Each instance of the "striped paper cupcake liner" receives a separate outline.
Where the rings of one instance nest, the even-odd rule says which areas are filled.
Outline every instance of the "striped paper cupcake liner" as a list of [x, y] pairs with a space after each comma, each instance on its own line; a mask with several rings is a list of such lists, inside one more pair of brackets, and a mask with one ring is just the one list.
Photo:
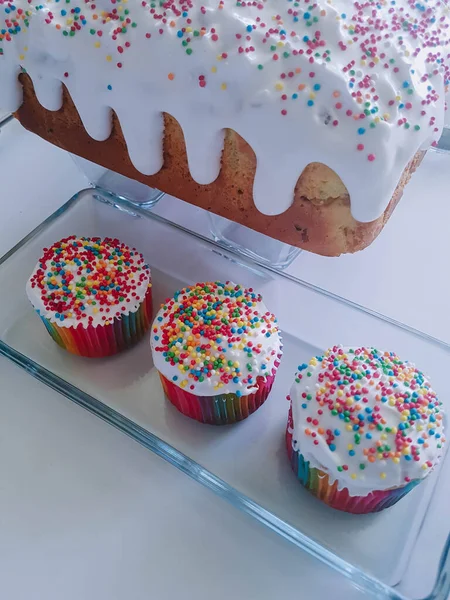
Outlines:
[[215, 425], [222, 425], [231, 424], [245, 419], [259, 408], [266, 400], [272, 388], [275, 377], [275, 370], [271, 376], [257, 378], [258, 390], [252, 394], [239, 397], [233, 393], [210, 396], [197, 396], [179, 387], [159, 373], [163, 389], [168, 400], [184, 415], [203, 423]]
[[84, 357], [97, 358], [110, 356], [127, 349], [131, 347], [141, 339], [150, 327], [152, 320], [152, 292], [150, 286], [141, 304], [136, 311], [112, 320], [108, 325], [90, 325], [86, 328], [80, 323], [75, 327], [61, 327], [43, 316], [37, 311], [49, 334], [58, 345], [73, 354]]
[[394, 505], [414, 488], [420, 480], [414, 480], [403, 486], [386, 490], [376, 490], [365, 496], [352, 496], [347, 488], [338, 489], [338, 481], [331, 482], [327, 473], [315, 467], [311, 467], [299, 450], [294, 450], [292, 443], [292, 429], [289, 425], [292, 421], [292, 414], [290, 409], [288, 424], [286, 432], [286, 446], [289, 459], [293, 470], [299, 480], [306, 489], [317, 498], [332, 508], [354, 514], [365, 514], [379, 512]]

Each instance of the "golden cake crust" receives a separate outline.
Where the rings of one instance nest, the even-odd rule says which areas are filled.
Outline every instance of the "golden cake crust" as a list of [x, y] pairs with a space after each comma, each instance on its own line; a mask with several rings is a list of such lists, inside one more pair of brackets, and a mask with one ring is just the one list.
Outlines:
[[232, 220], [274, 238], [317, 254], [331, 256], [355, 252], [366, 247], [378, 236], [401, 197], [404, 187], [424, 156], [424, 152], [418, 152], [403, 173], [391, 201], [382, 215], [371, 223], [360, 223], [352, 217], [348, 192], [337, 174], [322, 163], [310, 163], [297, 180], [293, 205], [282, 214], [271, 216], [263, 215], [255, 206], [252, 193], [256, 161], [255, 154], [247, 143], [233, 130], [226, 130], [219, 177], [213, 183], [206, 185], [197, 184], [190, 175], [182, 130], [175, 119], [164, 113], [165, 132], [163, 147], [163, 166], [157, 174], [148, 177], [137, 171], [131, 162], [117, 116], [112, 111], [112, 130], [109, 139], [100, 142], [93, 139], [87, 134], [67, 89], [63, 85], [63, 104], [59, 111], [50, 111], [41, 106], [36, 97], [32, 81], [28, 75], [21, 73], [20, 78], [23, 88], [23, 103], [15, 115], [25, 128], [61, 148], [128, 177], [165, 192], [192, 204]]

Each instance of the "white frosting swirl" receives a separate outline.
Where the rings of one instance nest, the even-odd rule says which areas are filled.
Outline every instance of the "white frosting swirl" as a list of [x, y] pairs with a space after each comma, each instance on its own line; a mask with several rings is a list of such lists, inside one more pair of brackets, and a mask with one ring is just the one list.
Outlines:
[[132, 162], [142, 174], [154, 174], [162, 167], [163, 111], [174, 115], [183, 129], [191, 174], [201, 184], [213, 182], [219, 174], [224, 128], [234, 129], [252, 146], [258, 160], [253, 195], [258, 210], [271, 216], [286, 211], [292, 203], [295, 185], [304, 168], [311, 162], [325, 163], [339, 175], [350, 193], [352, 215], [361, 223], [378, 219], [387, 206], [403, 171], [418, 150], [426, 148], [439, 137], [444, 121], [444, 87], [447, 83], [448, 9], [443, 1], [377, 0], [320, 0], [235, 2], [230, 0], [168, 0], [159, 3], [137, 0], [57, 0], [2, 2], [0, 6], [0, 105], [14, 111], [21, 105], [21, 91], [16, 78], [23, 67], [32, 78], [40, 104], [55, 111], [62, 103], [62, 82], [68, 88], [88, 133], [97, 140], [107, 139], [111, 130], [110, 108], [118, 115]]
[[402, 362], [394, 353], [380, 352], [372, 348], [350, 348], [334, 347], [326, 352], [323, 357], [314, 357], [309, 363], [300, 366], [290, 393], [292, 420], [288, 427], [292, 435], [292, 448], [300, 452], [310, 465], [327, 473], [333, 483], [337, 479], [339, 489], [348, 488], [350, 495], [365, 495], [375, 490], [384, 490], [402, 486], [410, 481], [424, 478], [432, 469], [440, 458], [445, 440], [442, 404], [432, 389], [429, 380], [409, 362]]

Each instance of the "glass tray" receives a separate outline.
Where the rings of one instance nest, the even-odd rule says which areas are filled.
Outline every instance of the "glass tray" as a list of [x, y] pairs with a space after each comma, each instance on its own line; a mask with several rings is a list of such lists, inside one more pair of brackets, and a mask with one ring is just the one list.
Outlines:
[[[93, 188], [78, 193], [0, 260], [1, 313], [0, 318], [0, 352], [34, 376], [124, 432], [213, 491], [352, 581], [353, 585], [375, 597], [395, 599], [418, 598], [445, 600], [450, 590], [450, 563], [449, 550], [450, 512], [446, 495], [450, 488], [450, 467], [445, 456], [438, 469], [396, 506], [377, 515], [347, 515], [324, 506], [303, 489], [291, 471], [283, 442], [289, 403], [285, 400], [296, 366], [333, 344], [370, 345], [394, 350], [401, 356], [414, 361], [431, 377], [449, 411], [447, 373], [450, 357], [450, 346], [277, 271], [262, 267], [121, 198]], [[248, 419], [236, 425], [217, 428], [200, 424], [182, 416], [165, 400], [151, 358], [148, 337], [127, 353], [103, 360], [83, 359], [64, 352], [51, 340], [25, 296], [25, 284], [43, 248], [69, 234], [111, 236], [138, 247], [152, 267], [155, 306], [185, 284], [210, 280], [233, 280], [261, 291], [268, 307], [277, 314], [283, 332], [284, 356], [270, 400]]]

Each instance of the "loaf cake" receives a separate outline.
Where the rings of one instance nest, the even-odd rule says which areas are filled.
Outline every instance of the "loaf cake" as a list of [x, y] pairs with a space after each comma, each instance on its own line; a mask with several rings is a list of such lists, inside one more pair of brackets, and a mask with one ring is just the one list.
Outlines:
[[0, 106], [12, 111], [27, 129], [71, 152], [285, 242], [326, 256], [362, 250], [378, 235], [400, 198], [404, 187], [426, 151], [439, 137], [444, 123], [445, 89], [448, 82], [448, 9], [442, 0], [295, 0], [165, 0], [41, 0], [0, 1]]

